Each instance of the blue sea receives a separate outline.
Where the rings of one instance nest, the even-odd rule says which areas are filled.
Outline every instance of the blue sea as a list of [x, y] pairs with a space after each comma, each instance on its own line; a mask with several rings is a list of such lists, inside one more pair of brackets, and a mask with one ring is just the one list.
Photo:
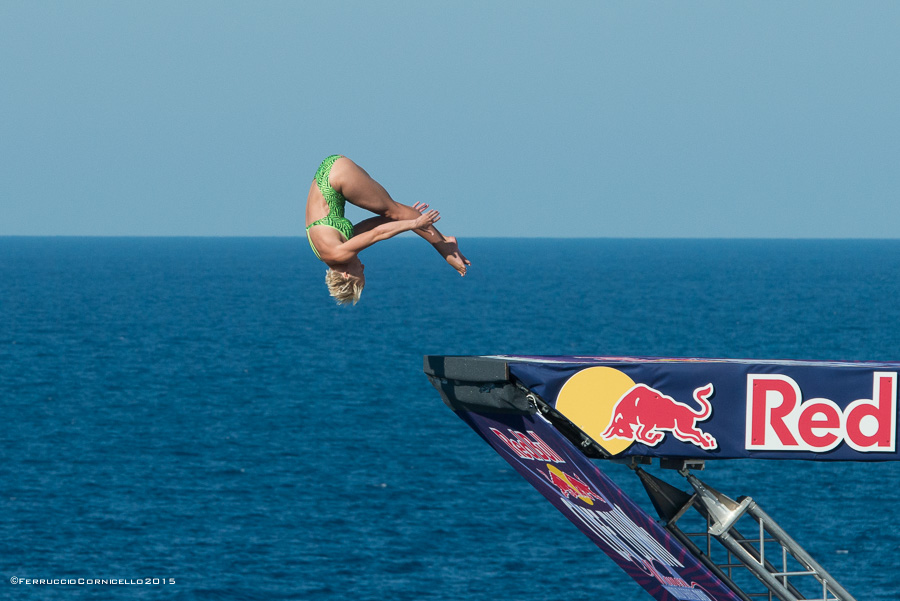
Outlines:
[[[900, 360], [900, 241], [472, 239], [461, 243], [474, 266], [462, 279], [416, 237], [402, 237], [365, 251], [368, 285], [356, 308], [334, 306], [324, 289], [324, 270], [302, 238], [11, 238], [0, 239], [0, 599], [491, 600], [644, 600], [646, 595], [443, 404], [421, 371], [425, 354], [561, 354], [865, 360]], [[900, 464], [744, 461], [713, 462], [701, 477], [730, 496], [750, 495], [860, 601], [896, 601], [900, 596]], [[624, 466], [604, 464], [600, 467], [650, 510], [638, 480]], [[12, 585], [12, 579], [120, 579], [116, 585]]]

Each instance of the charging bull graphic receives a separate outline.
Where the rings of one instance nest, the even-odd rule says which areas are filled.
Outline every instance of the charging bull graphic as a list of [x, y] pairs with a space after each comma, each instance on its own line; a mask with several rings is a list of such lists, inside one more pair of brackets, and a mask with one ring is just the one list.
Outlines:
[[656, 446], [664, 439], [666, 431], [672, 432], [678, 440], [691, 443], [706, 450], [715, 449], [719, 446], [715, 438], [699, 429], [696, 424], [710, 417], [712, 413], [712, 406], [709, 400], [714, 391], [712, 383], [694, 390], [693, 398], [701, 406], [699, 411], [643, 384], [637, 384], [627, 391], [615, 404], [610, 421], [602, 435], [604, 439], [617, 438], [637, 441], [650, 446]]

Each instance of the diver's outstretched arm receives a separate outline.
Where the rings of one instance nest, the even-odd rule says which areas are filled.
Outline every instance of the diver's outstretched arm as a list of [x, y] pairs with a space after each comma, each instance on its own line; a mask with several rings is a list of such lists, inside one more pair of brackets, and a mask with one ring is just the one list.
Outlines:
[[[354, 236], [364, 233], [382, 224], [396, 221], [386, 216], [378, 216], [369, 218], [354, 224], [353, 228]], [[412, 230], [417, 234], [427, 240], [434, 237], [428, 234], [429, 229], [437, 231], [432, 225], [431, 227], [419, 228]], [[429, 205], [425, 204], [418, 203], [413, 207], [417, 210], [417, 215], [425, 212]], [[440, 240], [446, 240], [443, 236], [439, 234]]]
[[[322, 253], [322, 258], [337, 263], [345, 263], [357, 256], [359, 252], [378, 242], [388, 239], [406, 231], [427, 227], [440, 219], [438, 211], [432, 210], [421, 214], [415, 219], [395, 221], [386, 219], [381, 217], [375, 218], [361, 231], [357, 233], [355, 227], [353, 238]], [[379, 223], [374, 221], [385, 219]]]

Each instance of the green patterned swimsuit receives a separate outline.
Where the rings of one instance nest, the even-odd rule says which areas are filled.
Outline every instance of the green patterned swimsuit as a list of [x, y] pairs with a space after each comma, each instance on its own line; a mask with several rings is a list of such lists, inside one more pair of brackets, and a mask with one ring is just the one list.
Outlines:
[[344, 208], [346, 201], [345, 197], [331, 186], [329, 182], [329, 177], [332, 166], [337, 159], [343, 155], [332, 155], [325, 159], [320, 165], [315, 175], [315, 180], [329, 207], [329, 213], [324, 217], [312, 223], [306, 227], [307, 236], [311, 247], [317, 258], [321, 259], [309, 235], [310, 228], [319, 225], [324, 225], [339, 231], [348, 241], [353, 235], [353, 224], [344, 217]]

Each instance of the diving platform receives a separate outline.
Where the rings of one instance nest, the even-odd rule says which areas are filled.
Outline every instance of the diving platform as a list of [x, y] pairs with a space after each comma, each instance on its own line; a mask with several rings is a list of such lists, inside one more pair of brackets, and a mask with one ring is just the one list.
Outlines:
[[[660, 601], [726, 601], [779, 600], [856, 601], [852, 596], [749, 496], [735, 500], [704, 483], [695, 473], [717, 459], [797, 459], [823, 461], [900, 461], [897, 446], [897, 379], [900, 363], [730, 360], [726, 359], [611, 357], [494, 356], [425, 356], [424, 371], [444, 402], [536, 489], [654, 598]], [[627, 465], [641, 481], [659, 517], [655, 518], [642, 509], [597, 466], [603, 461]], [[654, 461], [685, 478], [684, 491], [642, 469]]]

